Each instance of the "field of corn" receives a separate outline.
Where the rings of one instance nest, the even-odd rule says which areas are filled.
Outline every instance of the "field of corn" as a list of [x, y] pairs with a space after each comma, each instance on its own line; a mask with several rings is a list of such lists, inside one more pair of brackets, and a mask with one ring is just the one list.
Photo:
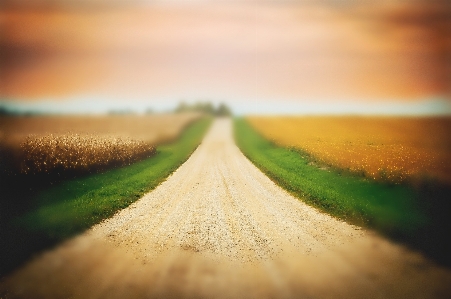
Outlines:
[[451, 118], [410, 118], [380, 117], [248, 117], [247, 119], [253, 127], [265, 137], [279, 145], [298, 149], [310, 156], [314, 164], [325, 169], [329, 166], [361, 174], [372, 179], [392, 182], [396, 183], [428, 178], [436, 179], [451, 184]]
[[183, 114], [149, 115], [145, 116], [44, 116], [20, 117], [0, 117], [0, 163], [2, 170], [12, 173], [33, 174], [45, 173], [49, 174], [54, 173], [60, 174], [69, 173], [86, 173], [105, 169], [110, 167], [127, 165], [155, 154], [157, 145], [176, 139], [185, 126], [200, 116], [200, 114], [187, 113]]

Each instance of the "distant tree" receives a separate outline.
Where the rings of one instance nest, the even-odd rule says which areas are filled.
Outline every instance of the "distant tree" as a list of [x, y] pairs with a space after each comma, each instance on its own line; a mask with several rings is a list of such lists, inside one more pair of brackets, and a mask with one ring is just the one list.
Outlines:
[[230, 108], [223, 103], [222, 103], [215, 109], [214, 105], [210, 102], [206, 101], [199, 101], [195, 103], [190, 105], [185, 103], [186, 102], [180, 102], [174, 111], [177, 112], [185, 112], [189, 111], [200, 112], [212, 115], [219, 116], [228, 116], [232, 115]]
[[4, 115], [8, 115], [10, 114], [8, 110], [4, 107], [0, 107], [0, 116]]
[[19, 114], [12, 111], [6, 107], [2, 106], [0, 106], [0, 116], [15, 115]]
[[202, 111], [209, 114], [213, 114], [215, 110], [213, 104], [210, 102], [206, 102], [203, 104]]
[[175, 108], [175, 112], [184, 112], [188, 111], [188, 107], [189, 108], [187, 104], [183, 101], [179, 102], [179, 103], [176, 109]]
[[209, 114], [213, 114], [215, 109], [212, 103], [207, 101], [203, 102], [202, 102], [198, 101], [200, 102], [195, 103], [193, 107], [193, 111], [202, 112]]
[[216, 116], [231, 116], [232, 114], [231, 109], [223, 103], [220, 103], [220, 104], [216, 110], [215, 113]]

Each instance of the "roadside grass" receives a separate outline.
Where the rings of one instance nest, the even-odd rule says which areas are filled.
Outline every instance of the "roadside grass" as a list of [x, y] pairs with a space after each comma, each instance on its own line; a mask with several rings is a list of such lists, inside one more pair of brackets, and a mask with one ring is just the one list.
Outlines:
[[157, 147], [156, 155], [140, 162], [127, 166], [75, 179], [64, 180], [54, 185], [40, 188], [37, 183], [24, 180], [24, 176], [10, 179], [8, 184], [0, 184], [1, 192], [10, 198], [1, 199], [0, 223], [1, 227], [0, 238], [0, 276], [5, 274], [36, 253], [80, 232], [109, 217], [119, 210], [125, 208], [161, 183], [187, 159], [200, 143], [212, 120], [211, 117], [205, 117], [187, 127], [176, 142]]
[[451, 231], [451, 221], [448, 214], [451, 209], [451, 187], [432, 181], [424, 181], [415, 186], [406, 184], [390, 184], [372, 181], [337, 169], [329, 169], [316, 166], [306, 153], [293, 149], [278, 146], [261, 136], [245, 119], [237, 118], [234, 122], [234, 130], [236, 143], [244, 154], [259, 168], [275, 182], [295, 196], [313, 206], [338, 218], [345, 220], [350, 223], [374, 229], [396, 240], [407, 244], [426, 253], [441, 264], [451, 266], [451, 258], [449, 254], [451, 247], [446, 240], [449, 236]]

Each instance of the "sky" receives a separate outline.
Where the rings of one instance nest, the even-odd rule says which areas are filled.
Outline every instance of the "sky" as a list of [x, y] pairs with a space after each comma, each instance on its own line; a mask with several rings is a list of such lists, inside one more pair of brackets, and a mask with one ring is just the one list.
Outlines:
[[360, 1], [346, 0], [288, 1], [240, 0], [148, 1], [5, 0], [0, 8], [0, 101], [18, 106], [53, 107], [75, 111], [100, 110], [124, 105], [141, 109], [152, 107], [164, 109], [181, 101], [210, 100], [214, 102], [224, 101], [242, 113], [298, 112], [307, 111], [344, 113], [354, 111], [365, 113], [373, 111], [408, 113], [451, 112], [451, 6], [447, 0], [419, 1]]

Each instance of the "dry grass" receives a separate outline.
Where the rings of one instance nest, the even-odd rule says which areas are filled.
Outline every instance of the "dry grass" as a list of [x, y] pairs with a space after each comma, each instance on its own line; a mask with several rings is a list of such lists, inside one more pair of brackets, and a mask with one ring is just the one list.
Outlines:
[[0, 145], [5, 167], [8, 171], [26, 173], [79, 172], [89, 172], [95, 170], [100, 170], [113, 166], [125, 165], [150, 156], [156, 153], [156, 145], [171, 141], [178, 137], [185, 126], [200, 116], [200, 114], [189, 113], [185, 114], [175, 114], [140, 116], [75, 116], [65, 117], [61, 116], [31, 117], [0, 117]]
[[121, 165], [130, 164], [138, 160], [149, 157], [156, 153], [156, 148], [141, 141], [135, 140], [128, 138], [107, 137], [99, 138], [94, 135], [83, 136], [78, 134], [71, 134], [55, 136], [51, 134], [40, 137], [27, 137], [24, 143], [21, 144], [23, 156], [20, 166], [20, 172], [25, 173], [50, 173], [57, 170], [64, 171], [84, 171], [90, 168], [101, 169], [114, 165]]
[[363, 173], [367, 177], [378, 180], [397, 182], [427, 177], [433, 177], [442, 181], [451, 182], [451, 118], [405, 118], [383, 117], [249, 117], [248, 119], [252, 126], [269, 139], [280, 145], [297, 148], [308, 153], [319, 162], [355, 172]]

